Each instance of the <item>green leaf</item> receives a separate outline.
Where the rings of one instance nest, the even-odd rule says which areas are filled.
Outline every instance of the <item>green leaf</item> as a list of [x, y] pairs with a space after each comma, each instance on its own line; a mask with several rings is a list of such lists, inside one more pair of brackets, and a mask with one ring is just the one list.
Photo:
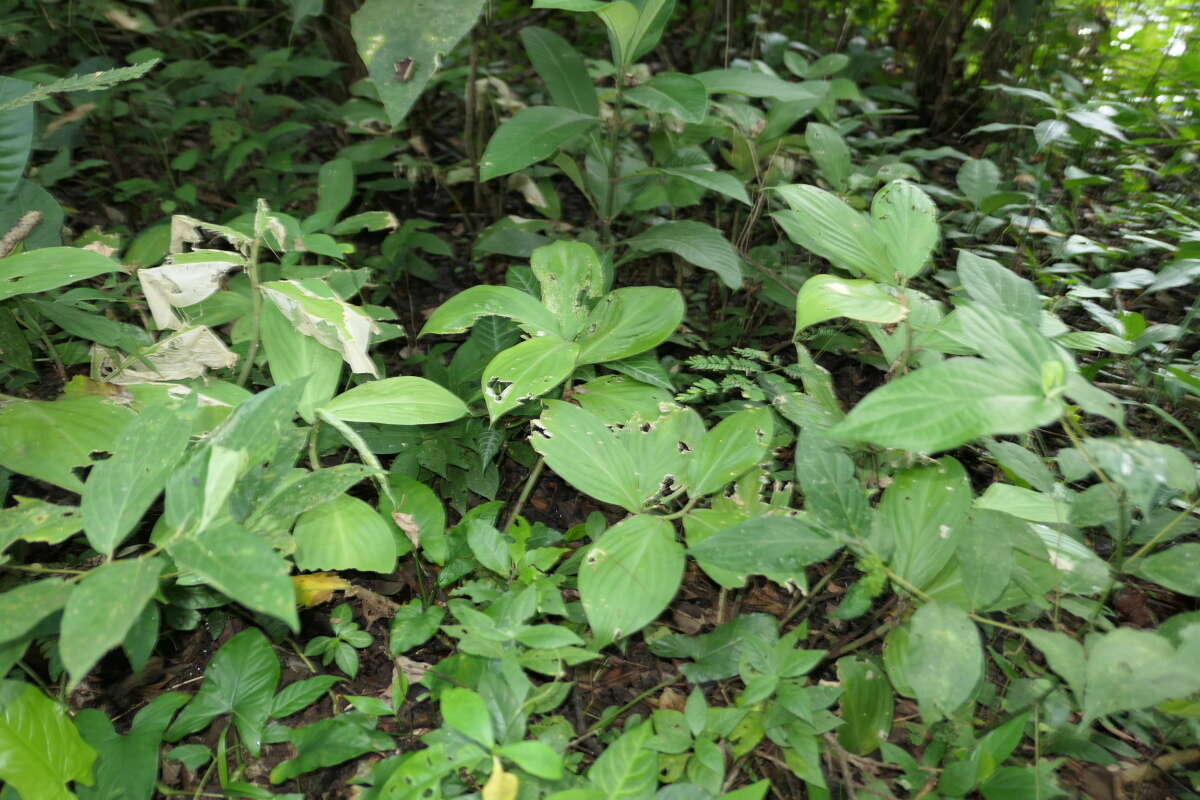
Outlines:
[[221, 525], [171, 538], [165, 545], [167, 551], [181, 568], [194, 572], [208, 583], [250, 609], [274, 616], [287, 624], [294, 631], [300, 630], [295, 605], [295, 593], [289, 575], [290, 569], [284, 558], [269, 545], [263, 537], [248, 531], [236, 523], [228, 522]]
[[1078, 701], [1082, 703], [1087, 679], [1086, 658], [1083, 646], [1065, 633], [1054, 631], [1031, 628], [1022, 629], [1022, 634], [1043, 653], [1050, 668], [1065, 680]]
[[580, 113], [571, 109], [554, 106], [535, 106], [522, 110], [501, 125], [491, 137], [480, 162], [480, 180], [485, 181], [512, 173], [551, 157], [560, 148], [578, 136], [598, 126], [600, 121], [597, 117]]
[[188, 444], [195, 407], [194, 401], [181, 408], [173, 406], [155, 406], [143, 411], [134, 423], [127, 426], [116, 443], [115, 453], [109, 458], [96, 464], [89, 473], [84, 489], [81, 506], [85, 532], [89, 543], [100, 553], [110, 557], [117, 546], [128, 536], [163, 489], [167, 479], [182, 458]]
[[1200, 658], [1200, 626], [1193, 624], [1181, 630], [1179, 648], [1174, 648], [1168, 639], [1152, 632], [1120, 628], [1105, 634], [1090, 634], [1087, 640], [1086, 686], [1082, 724], [1086, 725], [1099, 717], [1123, 711], [1149, 708], [1165, 700], [1185, 697], [1200, 690], [1200, 672], [1194, 668]]
[[507, 412], [526, 401], [539, 397], [552, 389], [568, 377], [574, 369], [580, 349], [579, 345], [554, 336], [531, 338], [503, 351], [493, 358], [484, 369], [481, 379], [482, 392], [488, 408], [490, 418], [493, 423]]
[[834, 189], [839, 192], [845, 192], [851, 169], [851, 155], [844, 139], [836, 129], [822, 123], [811, 122], [806, 126], [805, 137], [810, 154], [816, 162], [822, 174]]
[[773, 212], [772, 216], [793, 241], [837, 266], [856, 275], [865, 275], [879, 282], [891, 285], [895, 284], [894, 271], [888, 257], [887, 247], [870, 218], [855, 210], [834, 195], [815, 186], [803, 185], [787, 185], [775, 189], [790, 207], [790, 211]]
[[43, 401], [9, 398], [0, 406], [0, 427], [5, 433], [0, 439], [0, 464], [16, 472], [55, 484], [73, 492], [83, 493], [84, 486], [72, 469], [92, 465], [92, 453], [112, 452], [117, 438], [127, 423], [137, 416], [132, 410], [111, 400], [105, 390], [83, 378], [75, 378], [68, 387], [68, 394], [54, 401]]
[[3, 680], [0, 684], [0, 778], [24, 798], [43, 800], [73, 800], [76, 796], [66, 788], [65, 784], [75, 781], [92, 784], [92, 768], [97, 754], [81, 737], [64, 707], [45, 696], [34, 686], [17, 681]]
[[644, 252], [670, 252], [697, 266], [715, 272], [726, 286], [737, 289], [741, 286], [743, 275], [741, 261], [735, 249], [720, 231], [704, 223], [686, 220], [661, 223], [624, 242], [631, 248]]
[[445, 609], [434, 604], [425, 609], [421, 600], [413, 600], [398, 608], [390, 623], [388, 650], [395, 657], [423, 644], [436, 634], [445, 615]]
[[145, 606], [158, 591], [158, 578], [165, 565], [163, 559], [151, 558], [113, 560], [86, 573], [68, 600], [63, 614], [59, 651], [63, 664], [70, 676], [70, 687], [77, 686], [104, 654], [121, 643]]
[[301, 570], [344, 570], [351, 569], [388, 574], [394, 570], [397, 557], [396, 541], [389, 526], [370, 505], [354, 497], [344, 495], [306, 512], [297, 520], [293, 534], [297, 547], [294, 559]]
[[300, 332], [273, 303], [264, 303], [261, 312], [261, 341], [273, 381], [280, 384], [307, 377], [307, 381], [298, 406], [299, 413], [307, 421], [312, 422], [315, 408], [327, 402], [336, 392], [342, 373], [343, 358], [340, 352], [325, 346], [315, 338]]
[[134, 798], [148, 798], [153, 795], [159, 772], [159, 751], [163, 733], [177, 710], [189, 700], [190, 696], [181, 692], [169, 692], [158, 696], [136, 714], [128, 735], [118, 735], [111, 721], [101, 710], [89, 708], [81, 710], [76, 717], [76, 724], [83, 739], [99, 753], [99, 760], [95, 766], [95, 786], [75, 788], [81, 800], [108, 800], [115, 797]]
[[468, 412], [466, 405], [455, 395], [429, 380], [418, 377], [405, 376], [366, 382], [338, 395], [322, 407], [322, 411], [347, 422], [363, 422], [396, 425], [423, 425], [447, 422], [460, 418]]
[[927, 707], [946, 717], [972, 698], [976, 685], [982, 676], [984, 663], [979, 633], [964, 611], [953, 606], [934, 602], [923, 605], [914, 615], [910, 623], [910, 636], [905, 655], [905, 673], [923, 709]]
[[562, 336], [556, 317], [537, 299], [518, 289], [506, 286], [480, 286], [471, 287], [451, 297], [436, 310], [423, 327], [419, 335], [461, 333], [467, 331], [480, 317], [497, 316], [513, 319], [531, 336], [543, 336], [549, 334]]
[[353, 372], [377, 375], [376, 366], [367, 353], [371, 334], [379, 329], [371, 318], [363, 309], [342, 301], [324, 280], [317, 279], [269, 281], [260, 285], [263, 296], [271, 301], [282, 315], [300, 332], [314, 338], [321, 344], [340, 353]]
[[957, 186], [970, 201], [975, 208], [981, 207], [984, 201], [998, 190], [1000, 179], [1000, 169], [989, 159], [977, 159], [971, 158], [963, 162], [956, 176]]
[[673, 396], [660, 388], [630, 378], [624, 375], [605, 375], [572, 388], [572, 396], [579, 405], [600, 419], [607, 425], [621, 425], [630, 421], [636, 416], [643, 420], [653, 420], [661, 416], [660, 406], [672, 404]]
[[624, 98], [630, 102], [660, 114], [669, 114], [685, 122], [698, 123], [704, 121], [708, 111], [708, 93], [704, 83], [689, 75], [672, 72], [658, 73], [648, 81], [625, 91]]
[[873, 199], [871, 212], [875, 229], [883, 243], [892, 270], [910, 278], [915, 277], [928, 261], [939, 240], [936, 206], [926, 193], [916, 186], [903, 180], [898, 180], [890, 183], [878, 192]]
[[764, 72], [758, 72], [747, 69], [716, 69], [697, 74], [693, 76], [704, 84], [710, 94], [738, 94], [754, 97], [769, 97], [784, 101], [810, 102], [817, 105], [829, 95], [829, 83], [822, 81], [790, 82]]
[[598, 298], [603, 292], [604, 268], [596, 251], [587, 243], [561, 241], [535, 250], [531, 257], [531, 271], [538, 281], [542, 304], [557, 318], [562, 339], [572, 340], [576, 338], [589, 313], [588, 298]]
[[[441, 58], [452, 51], [457, 43], [473, 28], [485, 4], [483, 0], [367, 0], [351, 17], [350, 26], [357, 50], [377, 90], [392, 126], [399, 125], [438, 70]], [[408, 80], [398, 80], [396, 64], [411, 58], [413, 70]]]
[[683, 298], [678, 290], [659, 287], [627, 287], [612, 291], [603, 297], [592, 311], [577, 340], [579, 344], [578, 364], [603, 363], [627, 358], [651, 349], [667, 339], [681, 324], [685, 311]]
[[578, 586], [584, 611], [599, 646], [634, 634], [660, 614], [674, 597], [682, 579], [685, 558], [683, 548], [676, 540], [671, 524], [654, 516], [636, 515], [607, 530], [585, 553], [579, 568]]
[[564, 774], [562, 756], [545, 743], [538, 741], [519, 741], [500, 747], [496, 752], [516, 763], [521, 769], [540, 778], [551, 781], [560, 780]]
[[956, 269], [959, 277], [971, 298], [997, 311], [1010, 316], [1022, 324], [1036, 330], [1040, 315], [1041, 304], [1038, 292], [1033, 283], [1017, 275], [994, 260], [979, 257], [966, 250], [959, 250]]
[[890, 566], [899, 576], [920, 589], [930, 582], [953, 557], [962, 528], [966, 525], [972, 498], [971, 486], [965, 470], [957, 460], [946, 456], [935, 465], [913, 468], [899, 472], [885, 492], [876, 514], [876, 529], [886, 535], [890, 534], [895, 544]]
[[394, 745], [392, 738], [385, 733], [373, 730], [374, 720], [360, 713], [351, 713], [322, 720], [293, 731], [290, 738], [291, 744], [299, 754], [296, 758], [281, 762], [271, 771], [270, 779], [273, 784], [281, 783], [311, 771], [334, 766], [367, 753], [391, 749]]
[[486, 748], [491, 749], [495, 742], [490, 714], [486, 702], [478, 693], [464, 688], [452, 687], [441, 693], [440, 700], [440, 709], [446, 724]]
[[831, 275], [824, 274], [814, 276], [803, 283], [796, 299], [796, 333], [800, 332], [806, 328], [836, 317], [846, 317], [857, 320], [887, 324], [899, 322], [905, 318], [907, 310], [901, 302], [881, 284], [865, 279], [845, 279]]
[[849, 751], [858, 755], [868, 755], [876, 750], [891, 732], [894, 707], [894, 698], [891, 686], [882, 668], [871, 662], [852, 657], [845, 657], [837, 661], [837, 675], [843, 689], [841, 700], [841, 718], [845, 724], [838, 730], [838, 742]]
[[570, 43], [557, 34], [544, 28], [533, 26], [521, 28], [520, 37], [532, 64], [546, 85], [554, 104], [593, 117], [598, 117], [600, 113], [597, 95], [583, 59]]
[[825, 560], [840, 548], [840, 543], [816, 530], [797, 518], [782, 516], [766, 516], [751, 519], [721, 531], [689, 548], [689, 553], [698, 560], [744, 575], [757, 574], [802, 575], [805, 566]]
[[1138, 562], [1133, 572], [1139, 576], [1176, 592], [1193, 596], [1200, 596], [1200, 543], [1184, 543], [1154, 554]]
[[22, 637], [44, 619], [65, 606], [76, 587], [58, 578], [48, 578], [19, 586], [0, 594], [0, 642], [8, 642]]
[[119, 271], [120, 267], [114, 260], [94, 251], [71, 247], [47, 247], [0, 258], [0, 300], [23, 294], [42, 292], [99, 275]]
[[795, 454], [797, 480], [803, 492], [808, 521], [837, 537], [864, 538], [870, 529], [872, 514], [866, 493], [856, 477], [854, 463], [842, 449], [821, 435], [805, 430], [800, 435]]
[[647, 745], [654, 732], [651, 723], [647, 721], [627, 730], [598, 757], [588, 771], [587, 776], [590, 783], [602, 792], [596, 800], [638, 800], [653, 796], [658, 784], [659, 755]]
[[1046, 397], [1042, 386], [1031, 381], [1028, 376], [1005, 367], [977, 359], [955, 358], [921, 368], [872, 392], [857, 405], [844, 420], [830, 429], [830, 434], [844, 439], [866, 441], [883, 446], [929, 453], [954, 448], [981, 436], [1022, 433], [1057, 420], [1063, 409], [1062, 400]]
[[273, 699], [269, 718], [276, 719], [282, 719], [298, 712], [315, 702], [343, 678], [335, 675], [317, 675], [312, 677], [294, 682], [283, 688]]
[[1182, 451], [1169, 445], [1145, 440], [1113, 437], [1088, 439], [1082, 445], [1092, 462], [1114, 482], [1123, 487], [1133, 502], [1145, 512], [1152, 508], [1159, 493], [1168, 492], [1190, 493], [1196, 487], [1196, 473], [1190, 461]]
[[1015, 563], [1014, 542], [1023, 524], [1015, 517], [1006, 513], [976, 508], [965, 526], [961, 527], [957, 535], [956, 554], [963, 587], [972, 610], [983, 610], [1000, 598], [1011, 579]]
[[318, 172], [318, 190], [316, 210], [312, 216], [305, 220], [303, 229], [307, 232], [324, 230], [333, 224], [349, 204], [353, 196], [355, 180], [354, 171], [354, 164], [349, 158], [335, 158], [322, 164]]
[[[35, 125], [34, 104], [30, 103], [0, 112], [0, 201], [6, 201], [15, 193], [24, 173], [29, 154], [32, 148]], [[0, 105], [28, 94], [35, 86], [30, 82], [6, 76], [0, 76]]]
[[253, 755], [257, 756], [261, 748], [263, 732], [274, 702], [274, 697], [280, 674], [280, 665], [269, 641], [259, 628], [248, 628], [229, 639], [216, 654], [205, 670], [204, 681], [198, 692], [175, 720], [163, 736], [166, 741], [175, 741], [205, 728], [220, 715], [230, 713], [243, 743]]
[[380, 474], [380, 471], [360, 464], [342, 464], [303, 474], [277, 487], [268, 497], [258, 498], [254, 509], [244, 522], [246, 528], [273, 541], [272, 537], [287, 532], [298, 515], [315, 507], [332, 500], [362, 480]]
[[441, 500], [428, 486], [407, 476], [393, 472], [388, 477], [388, 482], [397, 503], [394, 508], [386, 494], [379, 497], [380, 512], [398, 527], [406, 538], [422, 551], [425, 557], [434, 563], [444, 564], [447, 557], [447, 545], [445, 533], [446, 521], [446, 512]]
[[686, 481], [689, 497], [696, 498], [716, 492], [757, 464], [764, 458], [774, 433], [773, 414], [769, 407], [758, 407], [744, 410], [728, 416], [705, 435], [691, 460]]
[[743, 183], [735, 176], [729, 173], [702, 167], [668, 167], [654, 170], [656, 172], [683, 179], [709, 190], [715, 191], [725, 196], [748, 205], [752, 205]]

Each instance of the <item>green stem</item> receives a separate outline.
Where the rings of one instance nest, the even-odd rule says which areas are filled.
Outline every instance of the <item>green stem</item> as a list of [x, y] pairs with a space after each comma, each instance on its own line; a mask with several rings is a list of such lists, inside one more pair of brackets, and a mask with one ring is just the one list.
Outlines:
[[250, 340], [246, 356], [238, 376], [237, 385], [244, 386], [247, 382], [260, 346], [262, 306], [262, 298], [259, 279], [258, 259], [262, 243], [261, 238], [255, 238], [245, 270], [250, 282], [252, 307]]
[[343, 437], [356, 451], [365, 465], [381, 471], [373, 477], [382, 493], [391, 502], [393, 509], [398, 508], [399, 504], [393, 493], [381, 463], [360, 435], [344, 422], [322, 409], [317, 409], [316, 413], [319, 418], [339, 432]]
[[545, 457], [539, 457], [528, 477], [513, 507], [507, 516], [504, 524], [501, 529], [506, 530], [520, 514], [524, 507], [544, 470], [545, 464]]
[[605, 230], [610, 246], [613, 242], [612, 225], [615, 214], [615, 197], [619, 174], [619, 139], [622, 126], [622, 113], [624, 78], [624, 67], [619, 67], [615, 80], [615, 87], [616, 95], [614, 100], [608, 140], [609, 150], [608, 177], [608, 189], [605, 201]]
[[1128, 570], [1129, 565], [1141, 559], [1152, 549], [1168, 534], [1184, 520], [1190, 517], [1200, 504], [1200, 499], [1196, 499], [1183, 511], [1172, 520], [1121, 564], [1120, 571], [1124, 572]]

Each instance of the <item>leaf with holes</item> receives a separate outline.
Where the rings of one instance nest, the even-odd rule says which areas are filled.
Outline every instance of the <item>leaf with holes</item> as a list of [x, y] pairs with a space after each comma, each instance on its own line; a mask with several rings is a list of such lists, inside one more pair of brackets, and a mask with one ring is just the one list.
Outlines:
[[769, 407], [759, 407], [738, 412], [726, 418], [704, 435], [688, 469], [687, 482], [689, 496], [695, 498], [716, 492], [764, 459], [773, 434], [773, 414]]
[[574, 368], [580, 350], [579, 346], [555, 336], [545, 336], [527, 340], [500, 353], [489, 362], [482, 375], [481, 384], [490, 419], [493, 423], [507, 412], [524, 402], [539, 397], [552, 389], [568, 377]]

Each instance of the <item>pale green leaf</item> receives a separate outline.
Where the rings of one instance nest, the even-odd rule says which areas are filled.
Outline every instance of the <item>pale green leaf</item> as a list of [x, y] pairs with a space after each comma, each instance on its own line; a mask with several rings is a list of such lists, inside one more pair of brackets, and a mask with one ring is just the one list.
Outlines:
[[439, 306], [423, 327], [419, 335], [464, 333], [480, 318], [487, 316], [497, 316], [513, 319], [530, 335], [539, 336], [548, 334], [561, 335], [556, 317], [539, 300], [524, 292], [508, 286], [472, 286], [455, 295]]
[[685, 122], [694, 123], [702, 122], [708, 114], [708, 93], [705, 84], [691, 76], [679, 73], [668, 72], [658, 74], [645, 83], [627, 90], [624, 96], [626, 100], [660, 114], [669, 114]]
[[296, 565], [303, 570], [356, 570], [389, 574], [394, 570], [397, 556], [396, 542], [389, 526], [372, 507], [362, 500], [346, 495], [305, 512], [297, 521], [293, 533], [297, 547], [295, 558]]
[[539, 397], [552, 389], [568, 377], [574, 369], [580, 349], [578, 345], [554, 336], [546, 336], [529, 339], [503, 351], [494, 357], [484, 369], [481, 379], [482, 390], [492, 423], [510, 410], [527, 401]]
[[900, 273], [908, 278], [915, 277], [928, 262], [939, 240], [936, 206], [926, 193], [916, 186], [903, 180], [897, 180], [888, 184], [874, 196], [871, 211], [875, 229], [884, 245], [891, 271]]
[[964, 611], [953, 606], [934, 602], [923, 605], [914, 615], [910, 623], [910, 636], [905, 655], [905, 673], [922, 707], [931, 709], [946, 717], [970, 699], [983, 673], [984, 660], [978, 630]]
[[75, 800], [76, 795], [66, 788], [66, 784], [75, 781], [92, 784], [92, 770], [97, 754], [80, 736], [66, 709], [46, 696], [34, 686], [19, 681], [3, 680], [0, 684], [0, 778], [23, 798], [42, 800]]
[[612, 291], [603, 297], [592, 311], [577, 340], [579, 344], [578, 364], [602, 363], [628, 358], [651, 349], [667, 339], [682, 322], [685, 310], [682, 296], [678, 290], [659, 287], [627, 287]]
[[580, 113], [571, 109], [552, 106], [536, 106], [524, 109], [502, 124], [490, 139], [480, 162], [480, 179], [484, 181], [512, 173], [551, 157], [560, 148], [578, 136], [596, 127], [600, 121], [597, 117]]
[[837, 266], [856, 275], [865, 275], [877, 281], [888, 284], [895, 284], [894, 271], [888, 259], [887, 248], [870, 218], [852, 208], [836, 196], [817, 187], [799, 184], [776, 187], [776, 191], [790, 207], [790, 211], [773, 212], [772, 216], [793, 241]]
[[455, 395], [429, 380], [420, 377], [402, 376], [363, 383], [335, 397], [320, 409], [346, 422], [363, 422], [396, 425], [428, 425], [452, 421], [465, 415], [468, 410], [465, 404]]
[[905, 318], [907, 310], [897, 297], [880, 284], [867, 279], [846, 279], [831, 275], [824, 274], [813, 276], [804, 283], [796, 297], [796, 333], [808, 327], [836, 317], [846, 317], [857, 320], [887, 324], [899, 322]]
[[773, 435], [773, 413], [767, 406], [743, 410], [727, 417], [705, 434], [691, 461], [686, 480], [689, 496], [695, 498], [715, 493], [764, 459]]
[[743, 275], [741, 261], [735, 249], [720, 231], [702, 222], [685, 220], [660, 223], [624, 242], [631, 248], [644, 252], [670, 252], [697, 266], [715, 272], [726, 285], [735, 289], [741, 286]]

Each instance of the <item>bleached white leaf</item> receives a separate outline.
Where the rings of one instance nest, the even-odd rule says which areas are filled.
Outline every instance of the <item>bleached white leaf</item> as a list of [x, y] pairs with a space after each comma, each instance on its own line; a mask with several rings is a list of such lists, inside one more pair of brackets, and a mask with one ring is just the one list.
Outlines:
[[380, 332], [372, 318], [359, 308], [343, 301], [320, 279], [306, 279], [289, 281], [275, 281], [262, 284], [261, 289], [298, 331], [314, 338], [323, 345], [340, 353], [353, 372], [370, 374], [378, 378], [375, 365], [367, 354], [371, 334]]
[[93, 360], [97, 362], [100, 374], [106, 382], [122, 385], [171, 381], [202, 377], [208, 369], [223, 369], [233, 367], [239, 358], [207, 327], [198, 326], [180, 331], [163, 338], [125, 368], [120, 368], [130, 359], [96, 344], [93, 349]]
[[160, 329], [176, 330], [184, 326], [184, 322], [172, 309], [192, 305], [205, 299], [217, 291], [224, 276], [230, 271], [243, 265], [242, 259], [234, 253], [225, 251], [199, 251], [177, 256], [162, 266], [153, 268], [144, 268], [138, 271], [138, 278], [156, 324]]

